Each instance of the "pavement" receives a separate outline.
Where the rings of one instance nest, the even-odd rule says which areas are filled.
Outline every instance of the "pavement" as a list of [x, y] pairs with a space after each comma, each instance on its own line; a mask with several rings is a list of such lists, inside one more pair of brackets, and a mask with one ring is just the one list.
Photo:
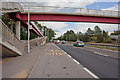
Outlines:
[[[98, 77], [101, 78], [118, 78], [118, 59], [114, 56], [112, 55], [117, 53], [114, 52], [105, 50], [92, 48], [88, 47], [75, 47], [71, 45], [65, 44], [57, 44], [57, 46], [58, 46], [66, 52], [81, 64], [89, 70]], [[110, 53], [107, 53], [108, 52]]]
[[5, 78], [96, 78], [98, 77], [93, 74], [91, 75], [89, 70], [82, 65], [61, 49], [59, 47], [52, 43], [49, 43], [45, 45], [41, 47], [41, 46], [34, 48], [31, 51], [31, 53], [25, 54], [7, 62], [2, 65], [2, 77]]

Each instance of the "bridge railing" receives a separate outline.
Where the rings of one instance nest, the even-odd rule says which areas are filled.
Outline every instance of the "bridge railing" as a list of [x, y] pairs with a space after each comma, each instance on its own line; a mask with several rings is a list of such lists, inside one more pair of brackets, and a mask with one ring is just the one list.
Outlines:
[[6, 26], [8, 25], [3, 24], [5, 23], [1, 21], [3, 20], [0, 20], [0, 24], [2, 24], [2, 26], [1, 25], [0, 27], [2, 27], [1, 30], [2, 28], [2, 42], [5, 43], [6, 42], [17, 48], [19, 51], [23, 53], [24, 51], [24, 43], [18, 39], [14, 33]]
[[[72, 15], [76, 14], [74, 15], [81, 15], [92, 16], [96, 16], [111, 17], [118, 17], [118, 11], [103, 10], [88, 9], [82, 8], [77, 8], [65, 7], [61, 7], [47, 6], [37, 6], [39, 7], [35, 6], [31, 6], [30, 4], [29, 10], [30, 12], [34, 12], [49, 13], [54, 13], [58, 14], [56, 13], [60, 14], [58, 13], [67, 14], [74, 14]], [[24, 12], [28, 12], [28, 7], [27, 6], [23, 6], [23, 8]]]
[[13, 9], [18, 9], [19, 11], [23, 11], [23, 9], [21, 5], [19, 3], [15, 2], [2, 2], [2, 9], [8, 9], [6, 10]]

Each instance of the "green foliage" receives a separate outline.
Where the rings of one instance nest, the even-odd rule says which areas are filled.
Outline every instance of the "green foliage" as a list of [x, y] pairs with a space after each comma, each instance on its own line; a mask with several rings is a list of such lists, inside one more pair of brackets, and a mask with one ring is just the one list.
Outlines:
[[46, 34], [48, 38], [48, 42], [49, 41], [53, 38], [51, 37], [55, 37], [56, 34], [51, 28], [47, 28], [46, 30]]
[[94, 31], [89, 28], [88, 29], [86, 33], [90, 36], [94, 35]]
[[8, 26], [10, 26], [10, 20], [7, 16], [7, 14], [3, 14], [2, 17], [2, 21]]
[[120, 30], [117, 30], [119, 31], [115, 31], [114, 33], [111, 33], [111, 35], [120, 35]]
[[[48, 37], [48, 41], [49, 41], [53, 38], [51, 37], [55, 37], [56, 33], [50, 28], [47, 28], [47, 26], [43, 26], [36, 21], [34, 23], [36, 24], [39, 29], [43, 34], [43, 35]], [[34, 34], [34, 36], [35, 36], [35, 35]]]
[[72, 41], [76, 41], [77, 40], [77, 36], [73, 30], [69, 30], [71, 31], [68, 31], [56, 39], [61, 40]]
[[20, 31], [21, 29], [20, 33], [21, 31], [20, 35], [20, 39], [23, 40], [27, 40], [27, 29], [22, 26], [21, 25]]
[[95, 32], [94, 30], [95, 34], [96, 35], [100, 35], [102, 31], [99, 26], [95, 26], [94, 28]]
[[8, 27], [10, 29], [15, 33], [15, 21], [13, 21], [13, 20], [8, 18], [7, 15], [8, 14], [3, 14], [2, 16], [2, 20]]
[[86, 42], [93, 41], [99, 43], [105, 42], [106, 43], [111, 43], [112, 42], [108, 35], [108, 32], [104, 31], [105, 30], [102, 31], [99, 26], [95, 26], [94, 29], [95, 30], [91, 30], [89, 27], [88, 30], [87, 29], [86, 33], [78, 32], [76, 35], [75, 32], [72, 30], [68, 31], [56, 39], [62, 40], [73, 41], [74, 41], [78, 40]]
[[104, 40], [104, 43], [112, 43], [112, 40], [110, 38], [106, 38], [108, 39]]

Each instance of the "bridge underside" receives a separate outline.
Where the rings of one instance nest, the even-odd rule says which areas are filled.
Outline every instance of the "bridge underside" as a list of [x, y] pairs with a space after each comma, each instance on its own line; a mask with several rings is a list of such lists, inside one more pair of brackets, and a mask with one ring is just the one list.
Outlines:
[[[75, 15], [61, 14], [53, 14], [49, 13], [51, 14], [47, 13], [49, 14], [44, 13], [40, 13], [34, 14], [36, 13], [31, 13], [30, 16], [30, 20], [33, 21], [61, 21], [65, 22], [63, 21], [68, 22], [84, 22], [99, 23], [106, 23], [115, 24], [119, 24], [120, 23], [119, 18], [109, 17], [94, 16], [87, 16], [83, 15], [85, 16], [81, 15]], [[13, 14], [10, 14], [8, 15], [15, 19], [18, 20], [27, 21], [28, 19], [28, 15], [23, 13], [15, 13], [15, 14], [16, 15], [12, 16]]]
[[[16, 21], [20, 21], [21, 22], [21, 26], [22, 24], [27, 30], [28, 28], [28, 21], [27, 23], [28, 20], [25, 21], [17, 18], [16, 16], [19, 15], [15, 12], [11, 13], [8, 13], [8, 17]], [[30, 29], [31, 32], [41, 37], [43, 37], [43, 36], [30, 22], [30, 24], [32, 27], [32, 29]]]

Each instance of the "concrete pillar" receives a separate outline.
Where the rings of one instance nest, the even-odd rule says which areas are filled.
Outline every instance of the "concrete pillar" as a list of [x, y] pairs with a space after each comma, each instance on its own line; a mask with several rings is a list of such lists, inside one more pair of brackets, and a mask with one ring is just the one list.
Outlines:
[[14, 31], [16, 31], [16, 35], [20, 41], [20, 30], [21, 22], [20, 21], [16, 21], [15, 26], [16, 26], [16, 30]]

